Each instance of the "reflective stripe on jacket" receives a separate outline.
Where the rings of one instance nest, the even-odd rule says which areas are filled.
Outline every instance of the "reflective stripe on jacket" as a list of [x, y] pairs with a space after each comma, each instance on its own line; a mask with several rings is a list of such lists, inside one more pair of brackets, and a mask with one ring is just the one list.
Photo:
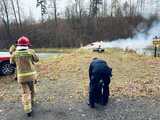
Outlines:
[[39, 59], [37, 55], [36, 55], [34, 50], [30, 49], [26, 49], [28, 50], [16, 50], [11, 57], [11, 63], [15, 63], [16, 65], [17, 71], [17, 75], [18, 81], [19, 83], [23, 83], [28, 81], [32, 81], [37, 79], [37, 74], [36, 72], [34, 63], [39, 61]]

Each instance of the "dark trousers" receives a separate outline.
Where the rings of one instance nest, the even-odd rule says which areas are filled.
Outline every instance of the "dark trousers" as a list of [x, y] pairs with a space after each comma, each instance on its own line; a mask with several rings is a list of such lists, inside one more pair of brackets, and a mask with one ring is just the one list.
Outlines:
[[[97, 73], [92, 75], [91, 78], [90, 83], [89, 98], [89, 102], [92, 107], [93, 105], [94, 107], [95, 103], [99, 103], [105, 105], [107, 104], [110, 93], [109, 94], [109, 89], [110, 79], [106, 74], [102, 72], [103, 73]], [[102, 83], [100, 83], [100, 80], [102, 80]]]

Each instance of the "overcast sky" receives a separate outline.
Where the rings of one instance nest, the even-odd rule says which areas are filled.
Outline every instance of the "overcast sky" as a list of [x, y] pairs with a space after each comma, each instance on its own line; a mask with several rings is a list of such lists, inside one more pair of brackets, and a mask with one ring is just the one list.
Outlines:
[[[36, 8], [36, 4], [37, 0], [21, 0], [20, 2], [24, 5], [20, 7], [24, 8], [23, 11], [25, 13], [25, 17], [28, 17], [30, 13], [31, 14], [32, 14], [36, 20], [39, 20], [41, 18], [40, 13], [41, 9], [40, 11], [40, 8]], [[59, 12], [61, 13], [67, 5], [71, 4], [71, 2], [72, 4], [74, 0], [57, 0], [57, 4], [58, 12]], [[150, 3], [157, 0], [146, 0], [146, 5], [147, 3], [148, 8], [144, 10], [147, 14], [149, 14], [153, 12], [154, 12], [154, 8], [153, 10], [154, 5]], [[118, 0], [123, 2], [126, 0]], [[110, 3], [110, 0], [108, 0], [108, 3]], [[88, 1], [86, 0], [81, 0], [84, 1]]]
[[[37, 20], [41, 18], [40, 13], [41, 15], [40, 11], [41, 13], [40, 7], [36, 8], [36, 6], [37, 0], [21, 0], [20, 2], [23, 4], [24, 8], [23, 12], [24, 12], [26, 17], [28, 17], [30, 13], [31, 14], [37, 19]], [[71, 3], [72, 3], [73, 0], [57, 0], [57, 7], [59, 12], [62, 12], [67, 5]]]

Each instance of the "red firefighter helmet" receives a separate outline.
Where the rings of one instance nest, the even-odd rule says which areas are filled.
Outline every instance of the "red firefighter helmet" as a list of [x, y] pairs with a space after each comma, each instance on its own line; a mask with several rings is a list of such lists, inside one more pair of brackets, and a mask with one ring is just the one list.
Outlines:
[[30, 41], [27, 37], [23, 36], [19, 38], [17, 42], [17, 46], [31, 46], [31, 45]]

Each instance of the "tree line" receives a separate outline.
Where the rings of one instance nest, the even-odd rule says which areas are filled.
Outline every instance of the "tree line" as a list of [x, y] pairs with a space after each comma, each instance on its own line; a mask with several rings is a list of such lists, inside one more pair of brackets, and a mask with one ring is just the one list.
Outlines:
[[41, 8], [41, 21], [37, 22], [32, 14], [27, 18], [23, 18], [24, 15], [20, 0], [1, 0], [0, 3], [0, 48], [9, 48], [10, 44], [14, 44], [17, 39], [21, 36], [24, 35], [28, 37], [32, 40], [33, 46], [38, 48], [47, 47], [58, 47], [56, 48], [65, 47], [80, 47], [81, 45], [85, 45], [95, 41], [102, 41], [100, 40], [110, 41], [115, 40], [119, 38], [125, 38], [134, 36], [135, 30], [138, 31], [137, 27], [138, 27], [140, 23], [145, 27], [149, 28], [153, 21], [158, 19], [157, 12], [148, 18], [144, 18], [142, 14], [143, 14], [146, 3], [146, 0], [127, 0], [123, 2], [119, 2], [119, 0], [111, 0], [110, 4], [107, 0], [88, 0], [88, 4], [86, 5], [83, 0], [75, 0], [69, 5], [65, 7], [63, 13], [60, 13], [58, 8], [59, 0], [37, 0], [36, 6]]

